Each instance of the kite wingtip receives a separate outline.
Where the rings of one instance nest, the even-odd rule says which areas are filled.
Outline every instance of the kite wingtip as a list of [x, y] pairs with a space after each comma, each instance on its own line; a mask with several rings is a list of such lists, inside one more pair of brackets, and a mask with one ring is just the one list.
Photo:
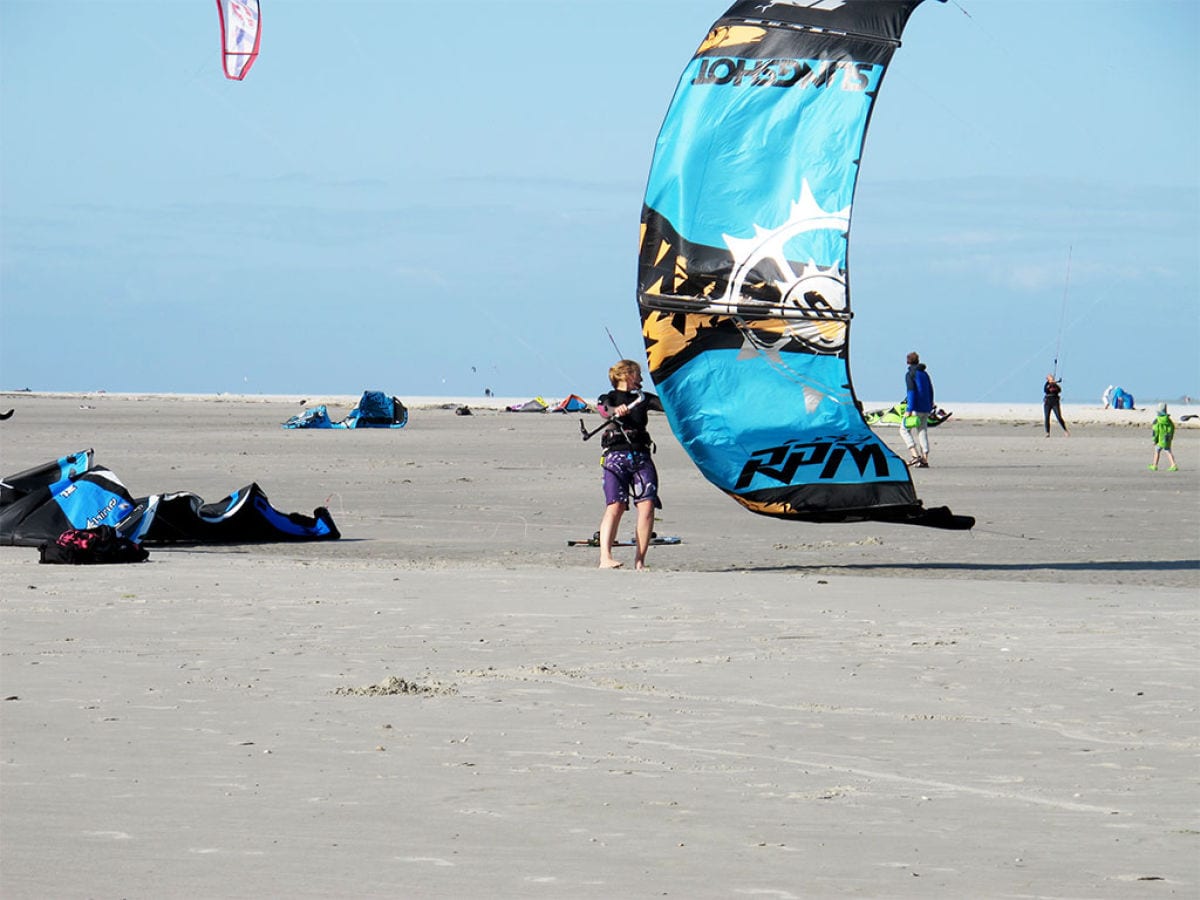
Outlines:
[[323, 537], [330, 540], [336, 540], [340, 539], [341, 535], [340, 531], [335, 524], [329, 509], [323, 506], [314, 509], [314, 519], [325, 527], [325, 531]]
[[943, 506], [924, 510], [911, 520], [913, 524], [950, 530], [971, 530], [976, 522], [974, 516], [956, 515], [947, 507]]

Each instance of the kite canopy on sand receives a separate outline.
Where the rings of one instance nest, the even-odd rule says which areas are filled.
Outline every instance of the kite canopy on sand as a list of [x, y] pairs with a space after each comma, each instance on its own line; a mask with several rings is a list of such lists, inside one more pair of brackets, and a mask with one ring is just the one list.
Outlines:
[[258, 55], [261, 38], [261, 13], [259, 0], [216, 0], [220, 22], [223, 68], [227, 79], [240, 81], [245, 79]]
[[811, 521], [880, 520], [969, 529], [974, 521], [943, 508], [926, 510], [918, 499], [906, 465], [866, 424], [851, 384], [848, 361], [849, 303], [847, 249], [852, 200], [869, 116], [884, 73], [909, 17], [922, 0], [851, 0], [830, 4], [765, 4], [737, 2], [713, 26], [682, 75], [657, 140], [642, 213], [638, 297], [649, 367], [674, 433], [707, 478], [755, 513]]
[[326, 508], [318, 507], [311, 517], [297, 513], [284, 513], [274, 508], [258, 484], [252, 483], [215, 503], [206, 503], [193, 492], [172, 492], [135, 499], [115, 473], [94, 463], [94, 453], [90, 448], [5, 477], [0, 485], [0, 545], [36, 546], [54, 541], [66, 530], [111, 525], [123, 537], [138, 543], [182, 543], [205, 544], [279, 542], [339, 539], [340, 534]]
[[289, 429], [322, 428], [327, 429], [402, 428], [407, 424], [409, 416], [407, 408], [400, 399], [380, 391], [366, 390], [362, 395], [358, 403], [343, 420], [336, 422], [331, 419], [326, 406], [322, 405], [308, 409], [284, 422], [283, 427]]
[[591, 410], [590, 406], [583, 398], [576, 394], [570, 394], [549, 410], [552, 412], [587, 412]]
[[506, 411], [511, 412], [546, 412], [550, 405], [540, 396], [531, 399], [523, 403], [518, 403], [505, 407]]
[[[903, 423], [910, 427], [916, 424], [915, 417], [907, 416], [907, 400], [901, 400], [890, 408], [865, 411], [864, 416], [867, 423], [873, 427], [878, 426], [898, 426]], [[935, 427], [945, 422], [951, 417], [952, 413], [939, 408], [932, 411], [928, 419], [928, 427]]]

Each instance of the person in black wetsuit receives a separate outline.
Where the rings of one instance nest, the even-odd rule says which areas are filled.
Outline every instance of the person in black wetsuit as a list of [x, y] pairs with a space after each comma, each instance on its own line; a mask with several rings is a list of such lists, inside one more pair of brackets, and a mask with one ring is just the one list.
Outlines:
[[1043, 390], [1044, 396], [1043, 406], [1044, 410], [1044, 425], [1045, 437], [1050, 437], [1050, 418], [1052, 411], [1065, 434], [1068, 438], [1070, 433], [1061, 413], [1060, 397], [1061, 393], [1061, 384], [1056, 381], [1055, 374], [1047, 374]]
[[604, 454], [601, 460], [605, 508], [600, 528], [600, 568], [619, 568], [623, 564], [612, 557], [612, 548], [623, 513], [632, 501], [637, 510], [635, 569], [643, 569], [652, 531], [655, 508], [661, 508], [658, 492], [658, 476], [652, 457], [652, 443], [647, 429], [649, 410], [662, 411], [661, 401], [656, 395], [642, 391], [642, 373], [639, 364], [631, 360], [621, 360], [610, 368], [608, 377], [614, 389], [598, 397], [597, 409], [610, 423], [601, 436]]

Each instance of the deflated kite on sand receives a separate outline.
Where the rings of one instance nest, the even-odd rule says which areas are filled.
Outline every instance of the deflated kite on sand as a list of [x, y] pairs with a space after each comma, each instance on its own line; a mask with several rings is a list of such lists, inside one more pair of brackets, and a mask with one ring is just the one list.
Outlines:
[[382, 391], [364, 391], [357, 406], [341, 421], [335, 422], [331, 419], [325, 405], [310, 408], [284, 422], [282, 427], [290, 429], [305, 429], [310, 428], [331, 429], [386, 428], [402, 428], [408, 423], [408, 410], [398, 398], [389, 396]]
[[252, 543], [338, 539], [340, 534], [327, 509], [319, 506], [311, 516], [277, 511], [257, 483], [251, 483], [214, 503], [206, 503], [197, 494], [186, 492], [161, 493], [135, 499], [114, 472], [93, 463], [94, 452], [90, 448], [3, 478], [0, 488], [0, 545], [36, 546], [56, 540], [64, 531], [110, 525], [123, 537], [138, 543]]

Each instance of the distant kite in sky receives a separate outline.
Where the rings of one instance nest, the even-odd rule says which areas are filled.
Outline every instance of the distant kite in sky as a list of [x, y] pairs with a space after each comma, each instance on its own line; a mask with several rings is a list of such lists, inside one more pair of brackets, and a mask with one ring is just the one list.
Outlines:
[[260, 5], [258, 0], [216, 0], [220, 19], [223, 65], [225, 74], [228, 79], [241, 81], [245, 78], [258, 55], [261, 37], [260, 24]]

